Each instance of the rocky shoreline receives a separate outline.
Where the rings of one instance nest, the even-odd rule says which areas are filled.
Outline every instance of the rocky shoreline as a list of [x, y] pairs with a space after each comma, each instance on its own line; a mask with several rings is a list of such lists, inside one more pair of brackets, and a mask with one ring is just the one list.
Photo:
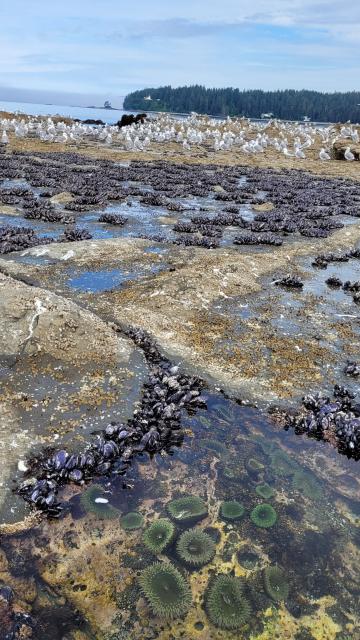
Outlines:
[[[223, 544], [232, 538], [228, 520], [218, 524], [219, 496], [231, 503], [238, 498], [233, 483], [238, 473], [250, 483], [247, 509], [253, 514], [252, 484], [277, 485], [276, 509], [286, 523], [295, 515], [295, 507], [276, 483], [281, 471], [307, 499], [319, 499], [315, 486], [298, 464], [291, 470], [283, 440], [276, 455], [271, 450], [272, 440], [288, 436], [294, 451], [306, 451], [310, 457], [322, 456], [336, 473], [350, 477], [360, 452], [360, 410], [357, 404], [360, 266], [360, 182], [342, 177], [317, 176], [307, 171], [239, 165], [221, 166], [221, 162], [143, 162], [136, 159], [125, 167], [89, 154], [12, 150], [0, 156], [0, 289], [1, 415], [2, 421], [1, 484], [5, 487], [0, 534], [11, 550], [8, 569], [0, 571], [0, 619], [6, 629], [5, 640], [51, 632], [42, 603], [14, 605], [21, 592], [14, 561], [19, 536], [25, 536], [30, 556], [34, 551], [32, 537], [38, 528], [43, 549], [57, 549], [55, 526], [64, 531], [64, 564], [73, 552], [70, 523], [78, 519], [84, 546], [91, 544], [82, 528], [84, 513], [74, 516], [93, 485], [99, 487], [99, 505], [110, 503], [108, 517], [126, 513], [127, 492], [131, 493], [129, 514], [143, 509], [149, 521], [155, 516], [167, 517], [160, 504], [162, 490], [170, 500], [187, 491], [208, 496], [208, 527], [220, 527]], [[82, 581], [69, 585], [59, 564], [60, 578], [67, 599], [56, 607], [71, 640], [87, 638], [87, 623], [99, 634], [101, 625], [91, 613], [91, 600], [81, 600]], [[213, 413], [214, 396], [224, 399], [223, 413], [215, 419], [215, 429], [228, 425], [222, 434], [224, 441], [235, 426], [227, 414], [249, 406], [248, 421], [264, 421], [264, 434], [258, 424], [243, 435], [236, 463], [230, 456], [237, 435], [223, 445], [206, 425]], [[110, 635], [116, 610], [113, 595], [107, 595], [111, 614], [104, 623]], [[12, 478], [35, 515], [26, 520], [27, 509], [13, 492]], [[152, 475], [159, 474], [162, 483], [158, 498], [151, 496]], [[296, 604], [290, 597], [284, 617], [294, 625]], [[171, 485], [171, 459], [181, 479], [181, 491]], [[108, 522], [102, 535], [110, 547], [117, 535]], [[108, 556], [101, 546], [108, 583], [114, 588]], [[189, 441], [195, 449], [193, 483], [189, 471]], [[251, 579], [245, 588], [252, 608], [257, 606]], [[56, 589], [56, 578], [40, 564], [41, 575]], [[229, 551], [225, 565], [242, 573]], [[51, 524], [38, 517], [40, 512], [58, 520]], [[207, 630], [204, 610], [196, 613]], [[345, 491], [356, 499], [358, 486]], [[324, 608], [325, 628], [333, 629]], [[247, 520], [241, 535], [250, 536]], [[259, 450], [254, 443], [261, 436], [264, 440]], [[97, 615], [103, 605], [95, 597]], [[76, 566], [82, 567], [79, 557], [73, 558]], [[89, 508], [90, 524], [96, 513]], [[134, 499], [144, 491], [143, 502]], [[300, 437], [291, 441], [292, 430]]]

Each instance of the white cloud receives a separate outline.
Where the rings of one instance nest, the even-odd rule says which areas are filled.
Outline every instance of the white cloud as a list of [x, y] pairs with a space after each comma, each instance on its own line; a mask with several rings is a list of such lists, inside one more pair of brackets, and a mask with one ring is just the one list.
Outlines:
[[249, 5], [248, 0], [224, 0], [220, 3], [197, 0], [183, 0], [181, 4], [155, 0], [151, 3], [139, 0], [134, 4], [108, 0], [77, 1], [13, 0], [2, 12], [2, 38], [0, 42], [0, 82], [8, 85], [90, 92], [109, 91], [123, 93], [138, 87], [165, 84], [187, 84], [197, 82], [213, 86], [227, 85], [264, 88], [303, 87], [327, 89], [351, 89], [360, 73], [358, 54], [360, 35], [360, 5], [351, 0], [318, 0], [314, 4], [309, 0], [255, 0]]

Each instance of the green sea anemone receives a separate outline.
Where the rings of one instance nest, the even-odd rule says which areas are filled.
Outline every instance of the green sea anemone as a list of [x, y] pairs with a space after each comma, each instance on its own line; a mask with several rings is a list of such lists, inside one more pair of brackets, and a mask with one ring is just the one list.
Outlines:
[[217, 545], [221, 540], [221, 533], [219, 529], [215, 527], [209, 526], [204, 529], [204, 532], [208, 534]]
[[234, 480], [238, 480], [241, 474], [237, 468], [230, 466], [225, 466], [222, 470], [222, 474], [226, 479], [231, 481]]
[[139, 580], [141, 589], [149, 604], [154, 614], [166, 618], [174, 618], [184, 616], [190, 607], [192, 600], [190, 586], [178, 570], [171, 564], [159, 562], [151, 565], [142, 572]]
[[321, 498], [322, 495], [322, 491], [315, 476], [307, 472], [296, 472], [293, 477], [292, 481], [293, 487], [307, 497], [315, 500]]
[[195, 567], [202, 566], [212, 561], [215, 555], [216, 549], [215, 543], [209, 535], [199, 529], [191, 529], [193, 530], [188, 530], [181, 534], [176, 546], [178, 556], [186, 564]]
[[249, 458], [246, 462], [245, 466], [249, 474], [257, 476], [258, 475], [264, 471], [264, 465], [259, 461], [255, 458]]
[[251, 512], [250, 517], [253, 523], [257, 526], [263, 528], [268, 528], [274, 525], [277, 519], [277, 515], [275, 510], [271, 505], [266, 503], [263, 503], [256, 506]]
[[221, 504], [220, 511], [220, 515], [222, 519], [232, 521], [241, 519], [245, 513], [245, 509], [242, 504], [235, 500], [230, 501], [226, 501]]
[[145, 545], [152, 553], [157, 554], [162, 553], [167, 546], [171, 543], [175, 533], [175, 528], [173, 523], [169, 519], [161, 518], [152, 523], [144, 533], [143, 540]]
[[186, 524], [187, 523], [194, 523], [206, 517], [208, 513], [207, 506], [203, 499], [198, 496], [189, 495], [178, 498], [171, 501], [167, 504], [167, 509], [170, 516], [177, 522]]
[[258, 564], [260, 559], [257, 553], [249, 546], [245, 545], [238, 550], [236, 554], [238, 562], [246, 569], [251, 570], [255, 568]]
[[287, 581], [286, 577], [283, 571], [279, 567], [275, 566], [269, 566], [265, 568], [263, 573], [264, 587], [267, 594], [272, 600], [277, 601], [281, 601], [285, 600], [288, 596], [289, 592], [289, 585]]
[[108, 503], [108, 498], [102, 486], [97, 484], [93, 484], [86, 489], [81, 495], [80, 502], [82, 509], [87, 513], [94, 513], [99, 519], [114, 519], [119, 516], [119, 511], [114, 507]]
[[238, 578], [223, 574], [217, 576], [209, 587], [206, 597], [206, 610], [210, 620], [216, 626], [223, 629], [237, 629], [246, 623], [250, 616], [251, 611], [249, 603], [243, 594], [243, 582]]
[[275, 493], [274, 489], [264, 482], [257, 485], [255, 489], [256, 493], [261, 497], [265, 499], [269, 499], [269, 498], [273, 497], [274, 493]]
[[121, 517], [120, 522], [122, 528], [129, 531], [138, 529], [142, 527], [144, 522], [144, 518], [140, 513], [136, 512], [129, 512]]

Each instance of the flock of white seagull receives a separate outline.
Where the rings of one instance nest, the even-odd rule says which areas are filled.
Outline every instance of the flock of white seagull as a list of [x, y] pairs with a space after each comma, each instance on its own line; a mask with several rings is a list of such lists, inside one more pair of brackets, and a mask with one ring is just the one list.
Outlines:
[[320, 127], [307, 123], [292, 123], [275, 120], [263, 122], [253, 122], [244, 118], [219, 120], [193, 114], [187, 118], [180, 120], [167, 114], [149, 118], [143, 123], [133, 124], [119, 129], [116, 125], [93, 125], [76, 122], [69, 122], [37, 117], [26, 119], [22, 116], [0, 120], [0, 143], [3, 147], [9, 143], [9, 136], [13, 135], [17, 138], [36, 138], [45, 143], [53, 144], [60, 143], [75, 147], [89, 143], [95, 143], [128, 151], [140, 152], [148, 149], [152, 144], [170, 143], [179, 144], [186, 153], [201, 146], [216, 152], [234, 151], [248, 155], [263, 154], [269, 147], [286, 157], [302, 160], [307, 158], [306, 153], [316, 144], [319, 160], [328, 161], [332, 159], [332, 150], [337, 140], [347, 141], [344, 154], [345, 160], [353, 162], [356, 158], [350, 147], [360, 141], [359, 132], [353, 125], [347, 124], [339, 128], [332, 125]]

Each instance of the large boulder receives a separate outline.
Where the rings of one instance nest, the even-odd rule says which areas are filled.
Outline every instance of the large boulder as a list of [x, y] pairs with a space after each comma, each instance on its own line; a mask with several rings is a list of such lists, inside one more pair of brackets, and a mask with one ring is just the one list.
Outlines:
[[147, 118], [147, 114], [143, 113], [141, 113], [136, 115], [132, 114], [124, 114], [121, 119], [117, 122], [117, 126], [120, 128], [141, 122], [143, 124], [146, 118]]
[[360, 160], [360, 143], [355, 143], [347, 139], [341, 139], [334, 142], [332, 153], [334, 159], [339, 160], [344, 160], [344, 155], [347, 148], [350, 147], [351, 152], [354, 154], [356, 160]]
[[0, 353], [11, 357], [25, 352], [29, 355], [45, 353], [59, 359], [72, 362], [109, 362], [117, 363], [121, 360], [127, 363], [134, 349], [132, 344], [127, 338], [121, 338], [105, 323], [93, 314], [81, 308], [74, 303], [45, 290], [28, 285], [0, 274]]

